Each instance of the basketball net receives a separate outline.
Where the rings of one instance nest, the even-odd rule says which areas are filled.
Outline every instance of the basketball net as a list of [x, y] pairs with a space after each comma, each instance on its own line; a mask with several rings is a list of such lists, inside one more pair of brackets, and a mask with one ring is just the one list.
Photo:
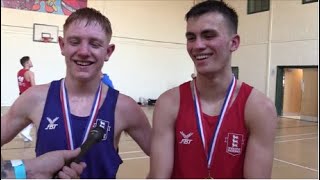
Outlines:
[[42, 41], [45, 43], [47, 43], [51, 42], [53, 38], [51, 37], [42, 37]]

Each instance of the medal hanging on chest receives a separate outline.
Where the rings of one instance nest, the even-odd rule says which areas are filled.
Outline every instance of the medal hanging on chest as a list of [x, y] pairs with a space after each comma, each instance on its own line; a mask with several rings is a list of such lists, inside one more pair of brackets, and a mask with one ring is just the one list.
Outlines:
[[[60, 99], [61, 101], [65, 127], [67, 140], [68, 149], [72, 150], [75, 149], [74, 145], [72, 129], [71, 122], [71, 115], [69, 102], [68, 97], [67, 90], [65, 86], [65, 79], [62, 79], [61, 82], [60, 95]], [[86, 127], [85, 132], [83, 136], [82, 145], [87, 138], [87, 137], [97, 117], [101, 96], [102, 87], [101, 82], [100, 82], [99, 86], [95, 95], [95, 97], [91, 110], [90, 117], [89, 115], [89, 120]]]
[[214, 151], [217, 140], [218, 134], [222, 123], [228, 108], [229, 108], [236, 85], [236, 80], [234, 75], [233, 74], [232, 80], [227, 90], [227, 92], [220, 112], [217, 124], [208, 148], [208, 152], [206, 152], [206, 141], [205, 137], [211, 137], [209, 136], [205, 136], [204, 133], [202, 112], [200, 99], [199, 97], [199, 93], [196, 86], [196, 80], [194, 80], [193, 85], [193, 95], [195, 112], [198, 130], [198, 131], [200, 135], [205, 153], [207, 157], [207, 161], [208, 175], [207, 179], [213, 179], [210, 173], [210, 169]]
[[205, 179], [213, 179], [210, 172], [210, 169], [208, 169], [208, 177]]

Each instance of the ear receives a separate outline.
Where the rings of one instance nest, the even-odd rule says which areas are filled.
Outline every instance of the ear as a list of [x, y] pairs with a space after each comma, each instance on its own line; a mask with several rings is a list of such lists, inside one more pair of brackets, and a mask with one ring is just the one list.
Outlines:
[[110, 57], [114, 51], [115, 49], [115, 45], [113, 44], [109, 44], [107, 49], [107, 53], [105, 61], [108, 61]]
[[61, 52], [61, 53], [64, 57], [64, 48], [65, 44], [64, 43], [64, 39], [60, 36], [59, 35], [58, 40]]
[[232, 52], [238, 49], [238, 48], [240, 44], [240, 36], [237, 34], [233, 35], [233, 36], [231, 40], [231, 47], [230, 48], [231, 52]]

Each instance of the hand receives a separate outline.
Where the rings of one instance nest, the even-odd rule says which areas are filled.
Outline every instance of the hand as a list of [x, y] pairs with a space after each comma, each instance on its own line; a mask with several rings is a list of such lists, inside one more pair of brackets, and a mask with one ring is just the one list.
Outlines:
[[25, 160], [25, 164], [27, 173], [27, 178], [38, 178], [45, 179], [52, 178], [53, 175], [57, 172], [62, 169], [58, 174], [59, 179], [60, 178], [79, 178], [79, 177], [83, 170], [86, 166], [86, 164], [82, 162], [78, 164], [76, 163], [72, 163], [69, 167], [65, 166], [65, 163], [70, 160], [76, 157], [80, 152], [80, 148], [75, 149], [77, 150], [61, 150], [49, 152], [38, 157], [33, 159], [27, 160]]
[[82, 172], [85, 167], [86, 164], [82, 162], [79, 164], [78, 164], [74, 162], [73, 161], [70, 165], [70, 167], [66, 166], [64, 166], [62, 170], [58, 173], [57, 178], [64, 179], [80, 179], [80, 176]]

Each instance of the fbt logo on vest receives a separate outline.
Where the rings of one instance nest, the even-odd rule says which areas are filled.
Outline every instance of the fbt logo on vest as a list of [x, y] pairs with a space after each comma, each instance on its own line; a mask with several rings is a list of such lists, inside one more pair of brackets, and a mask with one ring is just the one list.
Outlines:
[[47, 119], [49, 123], [45, 129], [46, 130], [53, 130], [59, 125], [54, 123], [60, 118], [58, 117], [56, 117], [52, 120], [51, 118], [47, 117], [45, 118]]
[[190, 144], [192, 141], [192, 139], [188, 139], [194, 134], [192, 133], [190, 133], [186, 135], [186, 134], [183, 133], [185, 132], [180, 131], [180, 133], [182, 136], [183, 137], [181, 141], [180, 140], [180, 144]]

